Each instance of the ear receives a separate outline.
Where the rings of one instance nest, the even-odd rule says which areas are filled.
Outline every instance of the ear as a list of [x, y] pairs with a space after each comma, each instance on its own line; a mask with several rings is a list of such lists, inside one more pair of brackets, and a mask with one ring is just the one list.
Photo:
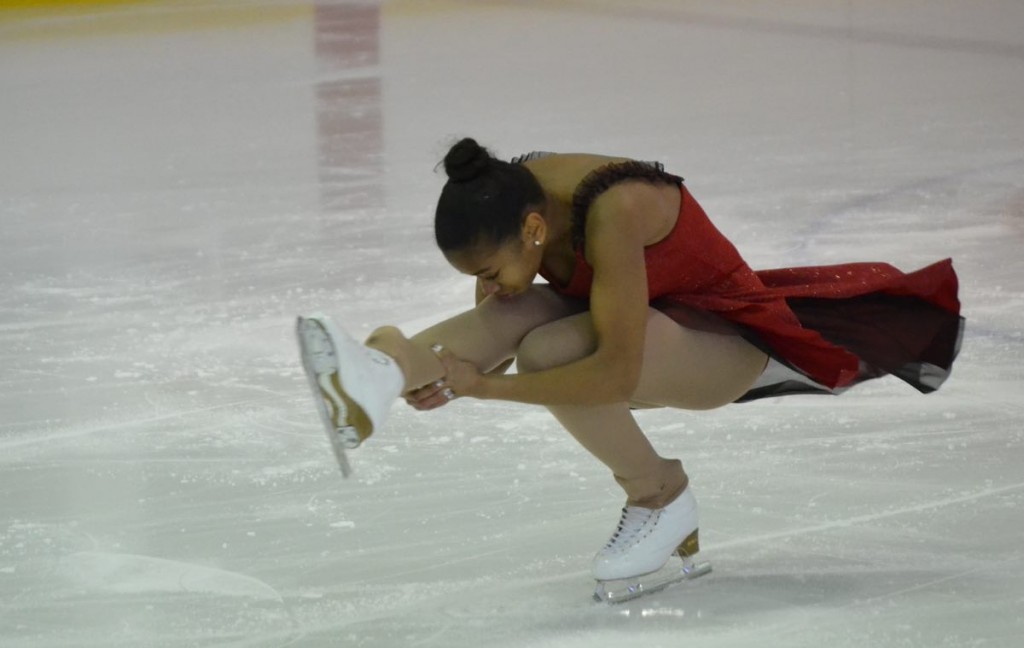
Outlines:
[[542, 244], [546, 241], [547, 231], [547, 225], [546, 221], [540, 213], [536, 211], [531, 211], [525, 218], [522, 230], [522, 242], [525, 247], [532, 248]]

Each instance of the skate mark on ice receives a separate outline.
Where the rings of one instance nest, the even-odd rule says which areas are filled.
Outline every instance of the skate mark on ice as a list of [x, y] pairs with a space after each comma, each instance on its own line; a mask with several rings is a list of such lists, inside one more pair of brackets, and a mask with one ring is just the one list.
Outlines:
[[430, 644], [432, 643], [454, 626], [454, 622], [447, 622], [435, 632], [421, 639], [413, 641], [406, 645], [412, 647]]
[[38, 435], [27, 438], [7, 440], [0, 442], [0, 448], [7, 450], [61, 440], [66, 440], [86, 436], [97, 433], [123, 429], [183, 418], [194, 415], [203, 414], [213, 411], [243, 406], [251, 406], [264, 401], [248, 399], [241, 401], [148, 417], [132, 419], [122, 422], [97, 425], [84, 428]]
[[867, 514], [795, 529], [746, 537], [714, 544], [715, 549], [727, 548], [763, 542], [765, 540], [778, 539], [846, 527], [905, 514], [925, 511], [968, 502], [1015, 491], [1024, 490], [1024, 482], [1001, 487], [987, 489], [956, 497], [947, 498], [872, 514]]
[[962, 571], [944, 576], [928, 580], [928, 581], [876, 596], [852, 602], [844, 607], [849, 608], [859, 607], [882, 601], [929, 588], [946, 582], [960, 579], [974, 574], [986, 572], [997, 571], [1004, 568], [1002, 564], [997, 565], [990, 565]]
[[826, 210], [822, 216], [811, 221], [802, 232], [794, 232], [795, 244], [786, 250], [787, 253], [797, 253], [800, 260], [809, 262], [807, 255], [811, 245], [816, 239], [846, 220], [853, 214], [883, 205], [895, 198], [903, 197], [927, 188], [946, 186], [956, 179], [963, 180], [969, 176], [984, 176], [994, 170], [1013, 169], [1024, 165], [1024, 158], [1015, 158], [991, 163], [981, 167], [972, 167], [911, 180], [878, 193], [873, 193], [853, 198]]
[[88, 589], [119, 594], [137, 594], [149, 592], [181, 592], [250, 598], [272, 601], [283, 604], [283, 598], [277, 590], [262, 580], [240, 573], [187, 562], [140, 555], [92, 551], [70, 554], [60, 560], [57, 568], [59, 574], [68, 580]]

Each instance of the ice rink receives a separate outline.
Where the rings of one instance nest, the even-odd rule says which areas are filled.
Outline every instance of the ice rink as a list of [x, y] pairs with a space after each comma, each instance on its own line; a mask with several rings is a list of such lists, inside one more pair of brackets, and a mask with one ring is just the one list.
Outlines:
[[[1024, 647], [1024, 5], [1014, 0], [708, 2], [658, 0], [350, 3], [253, 1], [72, 3], [63, 9], [23, 0], [0, 10], [0, 642], [4, 648], [207, 646], [539, 647]], [[616, 608], [593, 604], [589, 560], [614, 528], [624, 498], [611, 478], [542, 408], [464, 399], [431, 414], [396, 405], [387, 427], [351, 456], [356, 476], [342, 480], [321, 431], [295, 351], [293, 317], [322, 309], [358, 336], [389, 322], [410, 333], [472, 304], [473, 282], [451, 270], [433, 244], [432, 214], [444, 176], [433, 169], [454, 139], [464, 134], [508, 157], [535, 149], [618, 154], [666, 162], [755, 268], [886, 260], [908, 271], [951, 255], [960, 275], [967, 331], [958, 365], [942, 391], [925, 397], [891, 377], [865, 384], [840, 397], [789, 396], [704, 412], [648, 411], [637, 416], [662, 454], [683, 459], [701, 504], [703, 555], [715, 565], [713, 575]]]

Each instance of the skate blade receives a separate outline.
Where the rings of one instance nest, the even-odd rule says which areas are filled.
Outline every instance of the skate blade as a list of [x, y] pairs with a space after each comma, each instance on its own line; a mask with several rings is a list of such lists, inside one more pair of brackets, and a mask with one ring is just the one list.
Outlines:
[[[348, 444], [341, 438], [336, 429], [334, 420], [327, 408], [325, 391], [320, 385], [315, 371], [308, 361], [308, 352], [302, 332], [306, 320], [300, 316], [297, 321], [296, 331], [304, 369], [316, 404], [317, 410], [337, 463], [344, 478], [350, 477], [353, 471], [347, 457], [346, 448]], [[345, 411], [337, 411], [339, 420], [345, 416]]]
[[697, 563], [691, 560], [684, 560], [682, 566], [674, 560], [656, 572], [628, 579], [623, 579], [598, 582], [593, 597], [595, 601], [608, 604], [619, 604], [661, 591], [673, 584], [683, 581], [695, 579], [712, 572], [711, 564], [707, 562]]

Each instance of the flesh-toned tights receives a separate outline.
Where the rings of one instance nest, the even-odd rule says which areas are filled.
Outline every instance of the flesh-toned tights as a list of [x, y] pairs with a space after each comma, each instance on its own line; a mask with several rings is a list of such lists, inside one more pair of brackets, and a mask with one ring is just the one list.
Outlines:
[[[680, 461], [660, 457], [636, 422], [630, 408], [663, 406], [687, 409], [711, 409], [734, 401], [749, 389], [765, 366], [766, 356], [739, 336], [692, 330], [680, 325], [653, 307], [648, 312], [643, 368], [632, 402], [591, 405], [550, 405], [549, 410], [582, 446], [607, 466], [626, 493], [629, 503], [656, 509], [669, 503], [687, 486], [688, 480]], [[407, 392], [443, 378], [444, 368], [430, 347], [439, 343], [463, 360], [473, 363], [481, 372], [489, 372], [515, 356], [519, 373], [540, 372], [584, 357], [595, 351], [596, 339], [589, 312], [583, 303], [562, 297], [546, 286], [538, 285], [510, 300], [490, 297], [471, 310], [443, 321], [407, 339], [394, 327], [380, 327], [367, 339], [367, 344], [395, 358], [405, 375]]]

